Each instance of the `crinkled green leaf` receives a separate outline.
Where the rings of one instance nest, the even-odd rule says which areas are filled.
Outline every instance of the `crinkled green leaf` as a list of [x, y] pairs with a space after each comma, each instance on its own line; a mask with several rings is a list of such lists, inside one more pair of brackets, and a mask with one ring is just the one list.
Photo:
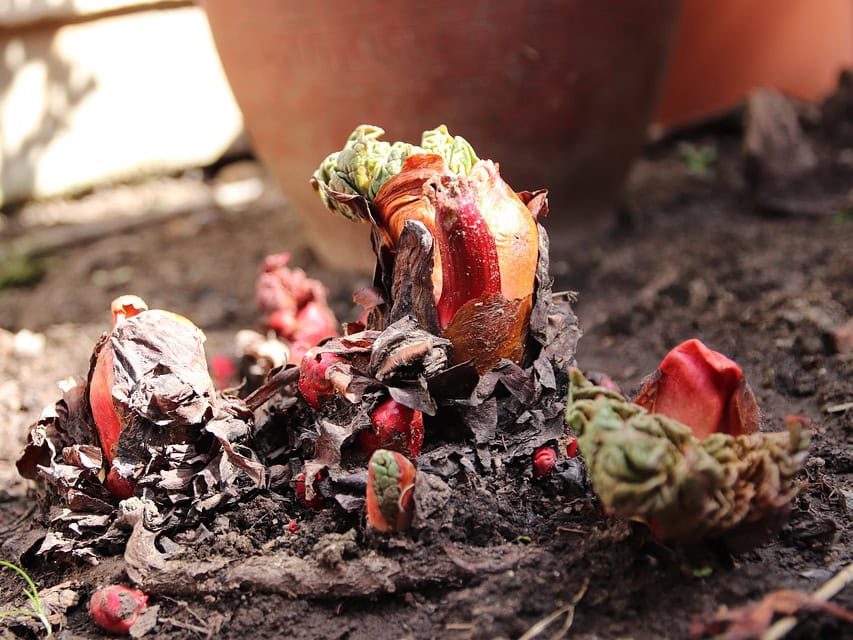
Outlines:
[[451, 171], [458, 174], [468, 174], [473, 166], [479, 159], [470, 143], [460, 136], [453, 136], [449, 134], [446, 125], [442, 125], [432, 130], [425, 131], [422, 135], [421, 147], [428, 153], [433, 153], [442, 156]]
[[313, 175], [313, 183], [326, 207], [352, 220], [357, 220], [361, 218], [348, 201], [333, 194], [360, 196], [371, 201], [388, 179], [400, 172], [406, 159], [411, 155], [419, 153], [435, 153], [442, 156], [452, 171], [467, 174], [478, 159], [471, 145], [464, 138], [449, 135], [445, 124], [423, 134], [423, 147], [403, 142], [390, 143], [380, 139], [384, 132], [382, 128], [370, 125], [359, 125], [349, 137], [343, 149], [327, 156]]
[[787, 432], [741, 435], [715, 434], [699, 441], [687, 426], [660, 414], [652, 414], [613, 391], [592, 385], [576, 368], [570, 372], [570, 393], [566, 422], [576, 433], [580, 450], [585, 458], [594, 489], [607, 511], [649, 523], [660, 538], [691, 540], [720, 537], [739, 527], [771, 520], [783, 513], [800, 488], [795, 478], [804, 461], [809, 438], [805, 430], [793, 427]]

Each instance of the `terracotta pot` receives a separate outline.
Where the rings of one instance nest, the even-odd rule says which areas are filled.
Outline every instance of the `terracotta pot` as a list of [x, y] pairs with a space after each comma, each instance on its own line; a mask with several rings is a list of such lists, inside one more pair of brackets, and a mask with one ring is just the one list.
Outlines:
[[204, 4], [219, 53], [256, 148], [300, 212], [322, 260], [342, 269], [366, 262], [366, 233], [324, 211], [307, 182], [324, 155], [341, 147], [353, 127], [365, 122], [386, 128], [388, 138], [418, 141], [421, 131], [445, 122], [452, 132], [468, 138], [481, 156], [498, 160], [504, 175], [517, 190], [547, 187], [552, 191], [552, 215], [547, 225], [559, 235], [589, 225], [608, 209], [630, 161], [639, 149], [652, 112], [677, 13], [678, 0], [625, 0], [617, 3], [574, 0], [389, 2], [385, 1], [300, 3], [264, 0], [240, 3], [229, 0], [207, 0]]
[[847, 0], [684, 0], [673, 56], [657, 117], [665, 125], [679, 125], [725, 110], [739, 102], [754, 88], [771, 87], [805, 100], [817, 101], [836, 89], [839, 73], [843, 68], [853, 66], [853, 3]]

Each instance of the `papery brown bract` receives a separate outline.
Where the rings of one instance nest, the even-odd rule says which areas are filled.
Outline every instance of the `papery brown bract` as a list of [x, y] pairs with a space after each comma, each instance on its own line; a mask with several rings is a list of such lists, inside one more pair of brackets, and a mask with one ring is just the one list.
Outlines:
[[692, 339], [682, 343], [669, 352], [655, 372], [645, 380], [634, 402], [651, 412], [662, 414], [689, 426], [697, 438], [703, 439], [713, 433], [723, 433], [731, 435], [741, 435], [754, 432], [758, 426], [759, 413], [754, 395], [737, 364], [722, 354], [710, 349], [697, 339]]
[[[122, 296], [114, 301], [112, 307], [115, 324], [112, 331], [96, 348], [88, 384], [88, 398], [96, 433], [108, 467], [113, 464], [120, 449], [123, 435], [131, 424], [146, 423], [156, 434], [156, 443], [161, 444], [184, 441], [193, 425], [199, 425], [213, 413], [212, 403], [215, 395], [203, 348], [204, 334], [192, 322], [180, 315], [161, 310], [148, 310], [144, 302], [134, 296]], [[110, 485], [125, 497], [135, 481], [126, 474], [134, 465], [124, 463], [121, 470], [113, 473]], [[133, 442], [137, 452], [144, 451], [148, 443]]]

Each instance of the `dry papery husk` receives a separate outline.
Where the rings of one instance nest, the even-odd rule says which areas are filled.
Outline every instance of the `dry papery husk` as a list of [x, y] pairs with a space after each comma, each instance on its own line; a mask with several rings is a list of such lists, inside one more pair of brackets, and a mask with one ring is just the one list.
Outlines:
[[[114, 465], [136, 481], [136, 494], [146, 496], [157, 513], [149, 519], [163, 532], [174, 532], [194, 526], [210, 518], [218, 510], [233, 504], [246, 494], [266, 485], [266, 470], [249, 446], [254, 432], [252, 410], [239, 398], [213, 393], [207, 378], [184, 370], [181, 363], [170, 355], [181, 350], [174, 335], [156, 331], [156, 324], [127, 322], [122, 325], [121, 340], [108, 333], [97, 343], [91, 363], [94, 368], [98, 351], [109, 341], [126, 376], [115, 382], [124, 388], [113, 396], [126, 422], [118, 443]], [[36, 553], [57, 558], [72, 557], [93, 561], [100, 555], [120, 550], [130, 532], [114, 525], [118, 501], [103, 484], [107, 470], [88, 400], [90, 373], [87, 379], [68, 379], [61, 384], [62, 398], [48, 407], [30, 429], [26, 446], [16, 466], [23, 477], [38, 481], [45, 535], [36, 545]], [[145, 372], [143, 392], [134, 372]], [[182, 411], [181, 402], [190, 401], [193, 411]], [[197, 386], [191, 394], [187, 384]]]

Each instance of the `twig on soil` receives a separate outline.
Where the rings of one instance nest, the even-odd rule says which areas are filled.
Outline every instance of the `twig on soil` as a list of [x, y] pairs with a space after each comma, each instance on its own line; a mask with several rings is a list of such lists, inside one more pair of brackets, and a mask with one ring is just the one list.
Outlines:
[[182, 608], [186, 611], [193, 617], [202, 625], [207, 625], [207, 622], [189, 606], [187, 602], [163, 595], [162, 598], [170, 601]]
[[208, 628], [179, 621], [173, 618], [160, 618], [160, 622], [167, 623], [175, 627], [195, 632], [207, 636], [209, 632]]
[[529, 628], [518, 640], [531, 640], [536, 637], [555, 621], [565, 614], [565, 620], [557, 633], [551, 636], [551, 640], [559, 640], [564, 637], [571, 627], [574, 619], [575, 608], [586, 593], [589, 583], [589, 577], [586, 577], [579, 591], [568, 604], [561, 607]]
[[577, 528], [568, 527], [562, 526], [557, 527], [557, 531], [561, 532], [572, 533], [582, 535], [586, 534], [587, 532], [581, 529]]
[[[853, 563], [851, 563], [829, 580], [813, 593], [813, 599], [818, 602], [827, 602], [845, 588], [849, 583], [853, 582]], [[789, 633], [797, 625], [799, 621], [796, 616], [788, 616], [779, 620], [762, 635], [761, 640], [779, 640]]]
[[853, 408], [853, 402], [844, 403], [828, 406], [824, 409], [828, 413], [841, 413]]

